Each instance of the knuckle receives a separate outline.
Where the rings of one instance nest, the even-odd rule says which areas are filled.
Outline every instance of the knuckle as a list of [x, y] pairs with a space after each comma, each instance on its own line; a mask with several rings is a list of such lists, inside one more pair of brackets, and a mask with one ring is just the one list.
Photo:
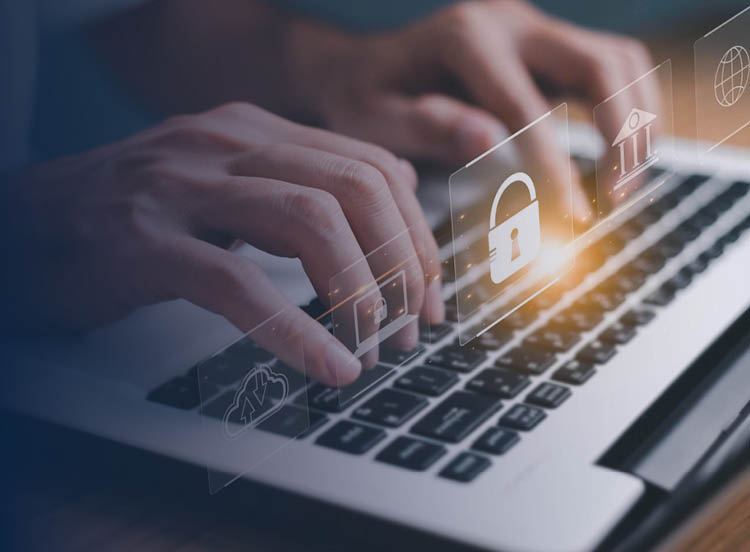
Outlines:
[[352, 200], [360, 203], [371, 204], [381, 202], [388, 190], [388, 186], [384, 175], [376, 168], [366, 163], [357, 161], [348, 161], [343, 163], [338, 167], [337, 176], [345, 186], [347, 200]]
[[457, 32], [465, 32], [473, 30], [481, 19], [481, 5], [477, 2], [461, 2], [447, 9], [446, 14], [448, 20]]
[[406, 269], [406, 288], [410, 306], [416, 307], [413, 310], [418, 310], [421, 306], [424, 300], [425, 290], [424, 274], [420, 267], [415, 263], [411, 263]]
[[241, 117], [243, 118], [255, 112], [258, 108], [253, 105], [246, 102], [238, 101], [234, 101], [222, 105], [209, 112], [210, 113], [218, 115], [225, 115], [231, 117]]
[[338, 234], [348, 224], [338, 200], [331, 194], [322, 190], [309, 188], [292, 194], [288, 197], [287, 212], [294, 220], [303, 225], [306, 229], [322, 236], [329, 236]]

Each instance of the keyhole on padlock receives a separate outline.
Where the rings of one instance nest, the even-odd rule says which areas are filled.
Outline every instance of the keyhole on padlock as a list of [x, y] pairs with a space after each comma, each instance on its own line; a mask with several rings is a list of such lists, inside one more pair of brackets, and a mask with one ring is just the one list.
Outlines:
[[517, 228], [514, 228], [511, 232], [510, 236], [512, 241], [511, 261], [514, 260], [520, 256], [520, 247], [518, 241], [518, 234], [519, 232]]

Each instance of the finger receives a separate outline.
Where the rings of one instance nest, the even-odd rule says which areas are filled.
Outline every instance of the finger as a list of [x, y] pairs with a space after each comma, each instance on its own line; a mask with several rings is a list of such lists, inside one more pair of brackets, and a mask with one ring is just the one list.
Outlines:
[[295, 132], [289, 138], [292, 142], [300, 145], [328, 151], [344, 157], [364, 162], [378, 169], [384, 176], [406, 224], [416, 236], [413, 244], [425, 275], [425, 280], [434, 284], [428, 290], [422, 314], [424, 320], [429, 319], [433, 322], [441, 322], [444, 318], [444, 307], [440, 291], [441, 287], [441, 279], [438, 246], [417, 199], [409, 182], [416, 182], [417, 176], [411, 165], [398, 161], [393, 155], [382, 148], [360, 141], [318, 129], [305, 127]]
[[[182, 237], [171, 243], [164, 259], [172, 293], [202, 307], [224, 316], [241, 330], [250, 334], [254, 341], [292, 367], [327, 385], [345, 385], [357, 379], [362, 365], [345, 347], [322, 326], [289, 301], [260, 268], [252, 261], [194, 238]], [[297, 339], [302, 339], [302, 358], [298, 347], [290, 346]]]
[[426, 159], [454, 164], [463, 164], [485, 152], [501, 140], [506, 133], [504, 127], [496, 118], [486, 111], [441, 94], [427, 94], [416, 98], [399, 95], [384, 96], [372, 105], [372, 111], [361, 125], [367, 129], [367, 138], [376, 143], [383, 144], [409, 158]]
[[[206, 233], [218, 233], [242, 239], [272, 254], [299, 258], [319, 297], [331, 308], [367, 289], [367, 302], [362, 302], [362, 309], [379, 299], [379, 289], [357, 240], [336, 198], [326, 191], [266, 178], [229, 177], [224, 181], [214, 186], [190, 216], [193, 232], [200, 236]], [[356, 330], [368, 335], [377, 330], [374, 320], [364, 318], [355, 329], [353, 310], [337, 309], [336, 314], [342, 322], [341, 330], [335, 335], [354, 350]]]
[[[368, 256], [369, 263], [377, 277], [386, 277], [395, 271], [404, 270], [407, 288], [408, 312], [415, 314], [419, 312], [424, 302], [424, 276], [419, 264], [408, 259], [418, 259], [413, 239], [407, 228], [384, 176], [371, 165], [332, 153], [292, 144], [277, 144], [239, 157], [231, 165], [231, 171], [241, 174], [252, 174], [268, 178], [281, 178], [327, 192], [337, 200], [362, 249], [366, 251], [375, 251]], [[410, 335], [398, 334], [404, 337], [403, 347], [410, 349], [416, 346], [416, 339], [406, 339]]]
[[[574, 29], [565, 24], [551, 25], [538, 38], [540, 48], [523, 53], [531, 68], [563, 87], [579, 90], [587, 100], [595, 105], [595, 121], [608, 145], [612, 142], [626, 123], [634, 107], [660, 114], [658, 95], [653, 86], [657, 83], [655, 76], [642, 77], [648, 70], [648, 56], [642, 49], [635, 46], [636, 42], [604, 34]], [[611, 207], [625, 201], [629, 195], [627, 191], [639, 188], [639, 180], [632, 180], [626, 188], [616, 189], [617, 175], [620, 171], [621, 160], [617, 151], [607, 149], [599, 165], [608, 169], [598, 172], [599, 210], [605, 215]], [[554, 49], [558, 52], [560, 63], [552, 64], [539, 52]]]
[[[605, 136], [614, 138], [634, 105], [632, 91], [612, 97], [633, 81], [634, 77], [621, 55], [608, 41], [593, 33], [588, 33], [564, 24], [549, 25], [544, 31], [535, 35], [536, 46], [523, 51], [523, 58], [531, 70], [565, 89], [578, 91], [593, 105], [597, 105], [611, 98], [606, 105], [606, 112], [596, 118]], [[549, 52], [555, 52], [555, 56], [548, 56]]]
[[[466, 83], [471, 93], [481, 105], [496, 115], [513, 131], [519, 130], [548, 111], [550, 107], [519, 58], [510, 56], [499, 62], [496, 53], [488, 49], [488, 43], [477, 41], [467, 46], [462, 56], [451, 57], [452, 70]], [[551, 125], [541, 124], [528, 129], [523, 136], [523, 142], [527, 147], [529, 156], [558, 187], [560, 203], [566, 208], [570, 201], [571, 189], [567, 178], [560, 178], [559, 175], [570, 174], [570, 160], [558, 148], [549, 146], [558, 142]], [[580, 220], [587, 220], [592, 214], [579, 180], [572, 182], [573, 215]]]

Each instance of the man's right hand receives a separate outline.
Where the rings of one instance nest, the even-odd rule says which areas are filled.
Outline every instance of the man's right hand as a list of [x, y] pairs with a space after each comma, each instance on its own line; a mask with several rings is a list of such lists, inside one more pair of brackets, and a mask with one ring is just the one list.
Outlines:
[[[358, 263], [361, 269], [351, 271], [351, 265], [409, 227], [424, 235], [424, 240], [408, 240], [400, 256], [418, 256], [423, 271], [409, 275], [409, 310], [437, 323], [444, 317], [437, 246], [415, 197], [416, 175], [411, 165], [378, 147], [321, 130], [297, 125], [250, 105], [237, 102], [196, 116], [182, 116], [121, 142], [85, 154], [40, 165], [12, 180], [6, 190], [6, 239], [10, 246], [5, 281], [7, 323], [14, 327], [84, 329], [122, 316], [139, 306], [180, 297], [224, 316], [246, 333], [276, 314], [277, 338], [268, 334], [260, 344], [291, 364], [299, 363], [284, 348], [285, 337], [304, 333], [305, 369], [309, 375], [327, 384], [346, 384], [357, 378], [361, 365], [343, 344], [291, 302], [255, 263], [226, 249], [237, 239], [276, 255], [299, 258], [319, 296], [326, 302], [331, 277], [349, 268], [353, 275], [352, 290], [374, 284], [373, 273], [383, 274], [389, 267]], [[398, 345], [407, 348], [417, 345], [415, 326], [399, 336]]]

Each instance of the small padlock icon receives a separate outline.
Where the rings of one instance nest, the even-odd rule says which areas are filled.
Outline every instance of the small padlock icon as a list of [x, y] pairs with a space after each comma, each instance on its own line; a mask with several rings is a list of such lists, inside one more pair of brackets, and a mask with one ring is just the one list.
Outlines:
[[[488, 235], [491, 279], [495, 284], [499, 284], [534, 260], [539, 253], [541, 241], [539, 206], [533, 181], [526, 173], [517, 172], [506, 179], [497, 191], [492, 204], [490, 219], [490, 231]], [[496, 225], [497, 211], [501, 198], [508, 187], [516, 182], [520, 182], [526, 185], [530, 196], [530, 204], [499, 225]]]
[[374, 323], [378, 325], [387, 318], [388, 314], [387, 302], [386, 302], [385, 298], [381, 297], [375, 303], [373, 311]]

